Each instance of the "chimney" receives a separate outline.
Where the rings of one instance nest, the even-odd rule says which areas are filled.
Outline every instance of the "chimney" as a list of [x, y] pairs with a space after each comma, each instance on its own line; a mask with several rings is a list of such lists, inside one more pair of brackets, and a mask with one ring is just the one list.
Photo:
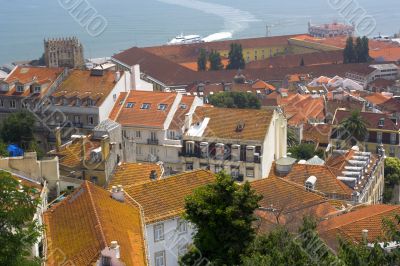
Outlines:
[[131, 89], [133, 90], [137, 90], [140, 83], [140, 66], [137, 64], [131, 67]]
[[112, 186], [111, 195], [112, 198], [120, 202], [124, 202], [125, 197], [124, 199], [125, 194], [124, 196], [124, 191], [122, 187], [122, 185], [118, 185], [116, 188], [116, 186]]
[[115, 253], [115, 258], [120, 259], [120, 246], [119, 246], [117, 241], [111, 241], [111, 244], [110, 249], [114, 251]]
[[362, 237], [363, 243], [367, 244], [368, 242], [368, 231], [367, 229], [363, 229], [362, 232]]
[[186, 113], [188, 114], [185, 114], [185, 118], [184, 123], [185, 130], [188, 130], [190, 127], [192, 123], [192, 115], [194, 114], [190, 113]]
[[158, 179], [157, 171], [156, 170], [152, 170], [150, 174], [150, 180], [154, 181]]
[[56, 127], [55, 130], [54, 135], [55, 133], [55, 139], [56, 151], [60, 151], [59, 150], [62, 144], [61, 137], [61, 129], [60, 127]]
[[115, 82], [116, 83], [119, 81], [121, 77], [121, 73], [118, 71], [117, 70], [114, 74]]
[[108, 158], [110, 151], [110, 140], [108, 136], [106, 135], [104, 135], [101, 140], [101, 144], [102, 160], [104, 161]]

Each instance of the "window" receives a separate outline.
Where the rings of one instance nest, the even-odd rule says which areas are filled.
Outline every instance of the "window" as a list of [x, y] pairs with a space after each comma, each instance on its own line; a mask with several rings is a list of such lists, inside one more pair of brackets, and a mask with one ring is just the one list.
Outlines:
[[188, 171], [193, 170], [193, 163], [186, 163], [186, 169], [187, 171], [190, 170]]
[[378, 127], [379, 125], [379, 127], [383, 127], [384, 125], [384, 118], [380, 118], [379, 121]]
[[3, 107], [4, 106], [4, 102], [3, 99], [0, 99], [0, 107]]
[[240, 145], [236, 144], [233, 144], [231, 147], [231, 157], [232, 161], [236, 161], [234, 162], [240, 161]]
[[117, 97], [117, 95], [115, 94], [113, 94], [113, 100], [116, 101]]
[[166, 251], [159, 251], [161, 252], [156, 252], [154, 256], [155, 258], [155, 266], [164, 266], [166, 265], [165, 252]]
[[389, 156], [391, 157], [395, 157], [395, 146], [390, 146], [389, 151]]
[[15, 100], [11, 100], [10, 103], [10, 108], [11, 108], [15, 109], [16, 107], [16, 101]]
[[154, 156], [157, 156], [158, 151], [157, 153], [157, 147], [153, 146], [151, 146], [150, 149], [150, 154]]
[[183, 109], [187, 109], [187, 105], [185, 104], [180, 104], [180, 108]]
[[182, 244], [184, 245], [179, 245], [178, 248], [178, 256], [180, 257], [186, 254], [188, 250], [188, 244]]
[[136, 147], [136, 155], [142, 155], [142, 147], [138, 145]]
[[182, 219], [178, 219], [177, 226], [177, 231], [180, 233], [186, 233], [187, 231], [187, 223], [186, 221]]
[[253, 178], [254, 176], [254, 168], [246, 168], [246, 176], [249, 177]]
[[382, 143], [382, 132], [377, 132], [377, 143]]
[[158, 106], [158, 110], [159, 110], [163, 111], [167, 109], [168, 105], [166, 104], [159, 104]]
[[192, 141], [187, 141], [186, 144], [186, 154], [190, 154], [188, 155], [194, 154], [194, 142]]
[[169, 139], [175, 139], [176, 138], [175, 131], [171, 130], [172, 131], [168, 131]]
[[91, 176], [90, 179], [91, 182], [95, 184], [99, 183], [98, 182], [98, 177], [96, 176]]
[[218, 143], [215, 145], [216, 149], [216, 153], [215, 153], [217, 161], [218, 160], [223, 160], [224, 158], [224, 144], [220, 143]]
[[34, 89], [34, 93], [40, 93], [41, 91], [41, 87], [39, 86], [35, 86]]
[[246, 162], [254, 162], [254, 158], [255, 148], [254, 146], [247, 146], [246, 149]]
[[231, 169], [231, 176], [234, 178], [238, 178], [240, 171], [239, 172], [239, 167], [232, 166]]
[[87, 101], [87, 105], [90, 106], [94, 106], [94, 101], [92, 99], [88, 99]]
[[152, 141], [157, 140], [157, 136], [156, 132], [150, 132], [151, 141], [152, 140], [154, 140]]
[[144, 103], [141, 105], [141, 109], [150, 109], [151, 105], [150, 103]]
[[74, 123], [80, 123], [80, 116], [76, 115], [74, 117]]
[[140, 132], [139, 130], [135, 132], [136, 139], [137, 138], [141, 138], [141, 130]]
[[201, 142], [200, 145], [201, 154], [201, 158], [208, 158], [208, 143], [206, 142]]
[[390, 140], [391, 144], [396, 144], [397, 134], [395, 133], [391, 133], [390, 136]]
[[154, 225], [154, 242], [156, 242], [164, 240], [164, 224], [160, 223], [162, 224], [158, 224]]
[[17, 85], [16, 91], [19, 92], [23, 92], [24, 90], [24, 86], [22, 85]]
[[134, 102], [129, 102], [126, 104], [126, 108], [133, 108], [135, 104]]
[[92, 116], [88, 116], [88, 124], [90, 125], [94, 125], [94, 117]]

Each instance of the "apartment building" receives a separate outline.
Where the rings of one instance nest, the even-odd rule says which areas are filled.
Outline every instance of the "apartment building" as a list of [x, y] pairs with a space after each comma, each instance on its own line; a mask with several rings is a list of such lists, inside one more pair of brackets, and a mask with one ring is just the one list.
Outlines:
[[193, 193], [193, 190], [200, 187], [211, 183], [215, 181], [215, 177], [210, 171], [198, 170], [197, 171], [187, 172], [161, 179], [157, 178], [154, 179], [148, 178], [149, 182], [122, 187], [125, 192], [129, 197], [137, 202], [143, 208], [149, 266], [178, 266], [178, 259], [187, 252], [189, 245], [193, 242], [192, 240], [195, 230], [194, 226], [181, 217], [184, 212], [185, 198]]
[[47, 109], [46, 114], [46, 124], [50, 130], [61, 126], [63, 138], [67, 139], [74, 134], [87, 134], [92, 130], [101, 122], [107, 119], [120, 93], [130, 90], [130, 73], [126, 72], [114, 71], [112, 65], [107, 66], [100, 66], [91, 70], [73, 70], [65, 81], [61, 83], [55, 91], [49, 96], [50, 105]]
[[267, 177], [272, 166], [272, 162], [286, 155], [286, 148], [287, 122], [282, 112], [278, 110], [270, 110], [232, 109], [208, 107], [199, 107], [193, 112], [186, 113], [185, 122], [186, 131], [183, 137], [183, 146], [180, 156], [184, 170], [203, 169], [207, 169], [217, 173], [223, 170], [227, 173], [231, 175], [239, 181], [250, 181]]
[[0, 119], [3, 119], [11, 113], [21, 111], [27, 109], [36, 113], [40, 113], [45, 108], [42, 104], [42, 100], [54, 92], [67, 75], [66, 69], [62, 68], [33, 67], [29, 66], [16, 66], [7, 76], [4, 80], [0, 80]]
[[397, 79], [399, 76], [399, 67], [395, 64], [373, 64], [366, 67], [355, 70], [348, 71], [345, 76], [350, 79], [354, 80], [358, 82], [366, 88], [368, 84], [378, 79], [393, 80]]
[[185, 114], [194, 110], [198, 106], [204, 105], [200, 98], [191, 96], [184, 96], [178, 93], [156, 92], [139, 91], [133, 90], [128, 93], [121, 94], [109, 117], [114, 120], [122, 126], [123, 145], [123, 161], [128, 162], [163, 162], [166, 174], [176, 173], [182, 171], [181, 163], [179, 155], [182, 145], [182, 138], [184, 131], [184, 126]]
[[[363, 148], [368, 152], [379, 153], [380, 148], [383, 147], [387, 155], [391, 157], [396, 157], [400, 158], [400, 130], [400, 125], [398, 124], [397, 119], [384, 113], [362, 112], [360, 114], [363, 120], [365, 121], [368, 131], [362, 144]], [[340, 129], [340, 123], [345, 119], [351, 115], [351, 112], [343, 109], [337, 109], [332, 122], [333, 128], [330, 142], [332, 147], [339, 149], [348, 145], [348, 137], [342, 129]]]

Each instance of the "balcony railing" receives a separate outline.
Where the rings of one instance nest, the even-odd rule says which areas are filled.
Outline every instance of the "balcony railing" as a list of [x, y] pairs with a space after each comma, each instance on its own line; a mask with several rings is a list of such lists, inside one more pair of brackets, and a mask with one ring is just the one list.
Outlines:
[[147, 144], [150, 145], [159, 145], [159, 143], [158, 139], [147, 139]]

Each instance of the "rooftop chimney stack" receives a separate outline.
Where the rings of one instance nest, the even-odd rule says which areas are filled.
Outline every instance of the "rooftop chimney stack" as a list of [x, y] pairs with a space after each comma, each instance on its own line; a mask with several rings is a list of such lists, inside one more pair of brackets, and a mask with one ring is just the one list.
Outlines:
[[369, 243], [368, 242], [368, 231], [367, 229], [363, 229], [362, 232], [362, 239], [365, 244]]
[[62, 144], [61, 137], [61, 129], [60, 127], [56, 127], [55, 132], [55, 139], [56, 151], [59, 151]]
[[185, 130], [188, 130], [190, 127], [192, 123], [192, 115], [194, 114], [190, 113], [186, 113], [188, 114], [185, 114], [185, 118], [184, 123]]
[[110, 140], [108, 136], [106, 135], [104, 135], [101, 140], [101, 144], [102, 160], [104, 161], [108, 158], [110, 151]]
[[119, 246], [117, 241], [111, 241], [111, 244], [110, 249], [114, 251], [115, 253], [115, 258], [120, 259], [120, 246]]
[[157, 171], [156, 170], [152, 170], [150, 174], [150, 180], [154, 181], [158, 179]]

